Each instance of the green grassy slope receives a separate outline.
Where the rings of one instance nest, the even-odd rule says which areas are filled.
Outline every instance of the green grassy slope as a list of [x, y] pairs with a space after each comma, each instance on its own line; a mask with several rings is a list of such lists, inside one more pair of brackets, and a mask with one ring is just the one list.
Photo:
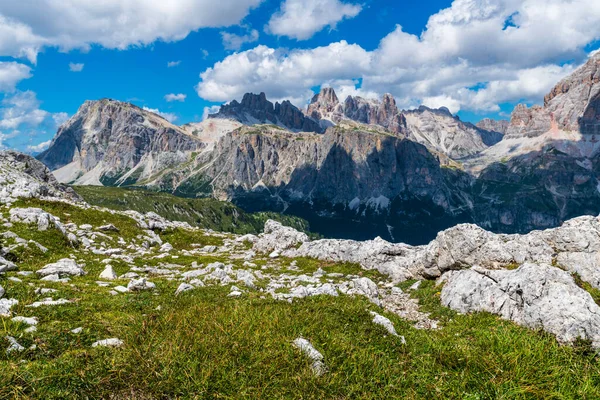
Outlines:
[[[151, 277], [157, 286], [156, 292], [130, 293], [111, 296], [94, 282], [104, 267], [101, 256], [71, 248], [56, 229], [40, 232], [30, 226], [16, 224], [10, 229], [24, 239], [37, 241], [49, 249], [46, 253], [36, 250], [18, 251], [8, 256], [19, 264], [19, 271], [33, 271], [71, 254], [84, 263], [87, 274], [66, 284], [39, 281], [35, 276], [21, 276], [15, 271], [0, 276], [0, 284], [21, 303], [13, 309], [16, 315], [35, 316], [40, 320], [36, 333], [25, 333], [23, 325], [0, 317], [0, 399], [24, 398], [49, 399], [259, 399], [600, 399], [600, 363], [588, 347], [560, 347], [552, 336], [528, 330], [488, 314], [459, 315], [441, 306], [435, 282], [424, 282], [414, 295], [426, 310], [441, 321], [441, 329], [433, 331], [414, 329], [411, 323], [381, 310], [363, 298], [323, 296], [289, 302], [273, 300], [259, 291], [249, 291], [240, 298], [227, 298], [228, 286], [201, 287], [177, 297], [172, 295], [180, 282]], [[116, 225], [121, 233], [107, 233], [112, 237], [122, 236], [127, 242], [141, 233], [133, 221], [126, 217], [54, 203], [28, 201], [17, 204], [40, 207], [61, 218], [63, 222]], [[324, 356], [329, 371], [319, 378], [312, 375], [309, 362], [291, 345], [298, 335], [309, 339]], [[189, 248], [190, 243], [219, 244], [223, 239], [192, 232], [175, 231], [165, 234], [176, 251]], [[52, 297], [73, 300], [70, 304], [32, 309], [25, 306], [45, 296], [35, 295], [35, 288], [42, 286], [59, 290]], [[321, 266], [326, 272], [363, 273], [355, 267], [299, 258], [297, 265], [307, 274]], [[171, 259], [135, 259], [137, 265], [154, 265], [160, 262], [173, 262], [189, 268], [192, 261], [203, 263], [225, 259], [226, 255], [196, 257], [178, 256]], [[390, 317], [407, 344], [387, 335], [384, 329], [371, 323], [370, 309]], [[12, 335], [25, 347], [36, 345], [36, 350], [7, 354], [5, 335]], [[116, 336], [126, 343], [119, 349], [90, 348], [94, 341]], [[118, 275], [130, 270], [123, 262], [112, 261]], [[71, 328], [84, 327], [80, 334], [70, 333]], [[257, 257], [257, 269], [267, 261]], [[404, 290], [413, 282], [405, 282], [402, 286]], [[0, 233], [9, 229], [0, 225]], [[10, 281], [15, 276], [23, 282]]]
[[90, 186], [75, 186], [74, 189], [90, 204], [117, 210], [133, 210], [141, 212], [154, 212], [170, 220], [187, 222], [193, 226], [218, 231], [244, 234], [262, 232], [266, 219], [274, 219], [302, 231], [308, 231], [308, 223], [300, 218], [273, 213], [247, 213], [230, 203], [208, 198], [201, 198], [195, 199], [178, 197], [167, 193], [157, 192], [134, 188], [125, 188]]

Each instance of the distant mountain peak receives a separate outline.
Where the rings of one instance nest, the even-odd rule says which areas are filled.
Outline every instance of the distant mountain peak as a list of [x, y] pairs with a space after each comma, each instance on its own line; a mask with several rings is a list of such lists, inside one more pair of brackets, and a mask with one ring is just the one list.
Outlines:
[[218, 113], [209, 115], [209, 118], [222, 118], [231, 119], [244, 124], [254, 125], [255, 124], [272, 124], [284, 127], [293, 131], [318, 132], [323, 132], [323, 128], [314, 120], [306, 115], [289, 101], [278, 102], [274, 104], [268, 100], [265, 93], [261, 92], [260, 94], [246, 93], [243, 97], [241, 103], [235, 100], [222, 106]]

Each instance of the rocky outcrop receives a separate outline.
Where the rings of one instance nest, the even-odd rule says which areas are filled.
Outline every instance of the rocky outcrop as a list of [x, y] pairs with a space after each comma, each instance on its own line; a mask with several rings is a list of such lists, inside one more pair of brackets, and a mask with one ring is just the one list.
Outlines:
[[20, 153], [12, 151], [0, 151], [0, 203], [10, 203], [15, 201], [20, 198], [53, 198], [74, 201], [82, 201], [82, 199], [70, 188], [59, 183], [47, 167], [37, 160], [30, 156]]
[[509, 127], [510, 121], [506, 120], [497, 120], [489, 118], [484, 118], [479, 122], [475, 125], [479, 128], [491, 132], [497, 133], [501, 135], [504, 135]]
[[[405, 111], [404, 114], [407, 122], [408, 132], [408, 138], [422, 144], [431, 149], [445, 154], [454, 159], [458, 159], [476, 154], [484, 150], [491, 144], [497, 143], [496, 138], [487, 131], [480, 129], [469, 123], [462, 122], [459, 118], [452, 115], [447, 108], [433, 109], [424, 106], [420, 106], [417, 110]], [[486, 145], [486, 141], [490, 143]]]
[[489, 118], [485, 118], [479, 122], [475, 126], [482, 130], [481, 135], [483, 141], [487, 146], [492, 146], [501, 141], [507, 131], [511, 121], [505, 120], [494, 120]]
[[399, 281], [411, 279], [436, 278], [449, 271], [469, 268], [474, 265], [490, 269], [494, 269], [534, 262], [558, 265], [565, 270], [580, 275], [583, 280], [600, 289], [600, 272], [597, 267], [597, 261], [600, 256], [600, 217], [580, 217], [568, 221], [558, 228], [541, 231], [534, 231], [525, 235], [516, 235], [495, 234], [472, 224], [462, 224], [441, 232], [429, 244], [421, 246], [411, 246], [402, 243], [394, 244], [380, 238], [370, 241], [363, 241], [324, 239], [304, 242], [300, 247], [289, 245], [280, 254], [286, 257], [308, 257], [326, 261], [358, 263], [367, 269], [375, 269]]
[[246, 93], [243, 97], [241, 103], [236, 100], [222, 106], [218, 113], [209, 115], [209, 119], [231, 119], [247, 125], [262, 124], [274, 124], [294, 131], [305, 132], [323, 132], [323, 128], [314, 120], [305, 116], [303, 112], [293, 105], [288, 101], [278, 102], [274, 104], [267, 100], [265, 93], [256, 94]]
[[544, 264], [534, 264], [528, 263], [515, 270], [509, 271], [497, 271], [475, 268], [465, 271], [451, 272], [444, 277], [445, 283], [441, 293], [442, 304], [462, 313], [479, 312], [488, 312], [499, 315], [503, 318], [532, 329], [541, 329], [554, 335], [562, 343], [573, 343], [578, 339], [589, 340], [594, 348], [600, 348], [600, 309], [589, 293], [577, 286], [570, 274], [557, 268]]
[[525, 135], [529, 137], [538, 136], [547, 132], [552, 129], [570, 132], [579, 132], [585, 135], [596, 135], [600, 134], [600, 69], [600, 53], [596, 52], [587, 62], [572, 74], [561, 81], [544, 97], [544, 107], [536, 106], [529, 108], [522, 104], [517, 106], [513, 112], [510, 125], [506, 135], [513, 136]]
[[157, 115], [130, 104], [106, 99], [98, 101], [86, 101], [73, 117], [63, 124], [47, 150], [36, 157], [52, 170], [60, 182], [99, 185], [113, 185], [132, 184], [189, 160], [193, 152], [203, 149], [205, 145], [195, 137]]
[[341, 103], [332, 88], [322, 88], [320, 92], [314, 96], [307, 109], [307, 114], [320, 122], [323, 127], [327, 127], [338, 124], [345, 119], [350, 120], [369, 125], [378, 125], [384, 127], [390, 132], [397, 134], [402, 134], [406, 133], [406, 122], [404, 117], [398, 108], [395, 100], [391, 94], [384, 94], [382, 101], [354, 96], [349, 96]]

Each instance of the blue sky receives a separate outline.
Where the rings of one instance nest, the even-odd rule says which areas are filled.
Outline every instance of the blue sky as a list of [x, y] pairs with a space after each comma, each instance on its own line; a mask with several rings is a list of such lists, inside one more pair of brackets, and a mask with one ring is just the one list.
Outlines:
[[351, 94], [377, 98], [388, 91], [396, 96], [400, 108], [413, 108], [423, 103], [433, 107], [446, 106], [465, 120], [476, 121], [484, 117], [506, 118], [517, 102], [540, 103], [546, 90], [584, 61], [600, 40], [600, 7], [595, 0], [470, 0], [413, 2], [395, 0], [219, 0], [174, 0], [167, 4], [154, 0], [107, 0], [101, 4], [91, 0], [72, 0], [68, 9], [49, 0], [23, 0], [17, 4], [0, 4], [0, 132], [3, 146], [28, 151], [40, 151], [56, 131], [57, 125], [75, 113], [83, 101], [109, 97], [158, 111], [177, 124], [200, 121], [208, 109], [250, 91], [265, 91], [271, 100], [291, 99], [297, 106], [304, 106], [315, 88], [332, 85], [341, 97]]

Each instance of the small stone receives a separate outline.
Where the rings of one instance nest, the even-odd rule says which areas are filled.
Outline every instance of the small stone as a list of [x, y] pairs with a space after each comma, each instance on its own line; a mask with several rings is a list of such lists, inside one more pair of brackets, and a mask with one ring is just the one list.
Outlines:
[[19, 344], [15, 338], [10, 336], [6, 336], [6, 340], [7, 339], [9, 343], [9, 347], [6, 349], [6, 353], [9, 354], [13, 352], [21, 352], [25, 351], [25, 348], [21, 345]]
[[119, 347], [123, 346], [124, 342], [121, 340], [117, 338], [110, 338], [108, 339], [100, 340], [93, 343], [91, 347]]
[[117, 279], [117, 275], [111, 265], [107, 265], [103, 271], [99, 276], [99, 279], [109, 280], [113, 280]]
[[400, 337], [402, 344], [406, 344], [406, 341], [404, 337], [398, 335], [392, 322], [387, 318], [375, 312], [371, 311], [370, 310], [370, 314], [374, 317], [372, 322], [377, 325], [379, 325], [383, 327], [392, 335], [398, 337]]
[[6, 317], [10, 316], [10, 312], [11, 308], [19, 303], [18, 300], [14, 299], [0, 299], [0, 316]]
[[99, 227], [98, 226], [98, 230], [102, 231], [113, 232], [119, 232], [119, 229], [115, 226], [112, 224], [107, 224]]
[[120, 285], [115, 287], [112, 289], [116, 292], [123, 293], [129, 292], [129, 289], [127, 287], [121, 286]]
[[324, 358], [322, 354], [314, 348], [312, 344], [307, 340], [303, 338], [298, 338], [293, 341], [294, 346], [296, 347], [306, 356], [312, 361], [311, 368], [313, 372], [316, 376], [320, 376], [324, 374], [327, 370], [327, 369], [324, 363]]
[[38, 319], [35, 317], [28, 317], [19, 316], [12, 318], [13, 323], [14, 322], [18, 322], [23, 323], [27, 325], [33, 326], [38, 324]]
[[74, 334], [78, 334], [82, 332], [83, 330], [83, 328], [81, 327], [77, 327], [79, 328], [72, 329], [70, 332]]
[[25, 307], [36, 308], [43, 306], [53, 306], [66, 304], [70, 303], [70, 301], [65, 299], [54, 300], [51, 298], [47, 298], [40, 301], [30, 304]]
[[179, 294], [195, 289], [193, 288], [195, 287], [190, 284], [185, 283], [181, 283], [177, 289], [175, 293], [175, 295], [179, 295]]
[[409, 290], [418, 290], [421, 285], [422, 281], [419, 280], [409, 287]]
[[151, 290], [155, 288], [155, 284], [151, 282], [146, 280], [145, 278], [140, 278], [142, 279], [135, 279], [131, 280], [127, 286], [128, 291], [136, 291]]

